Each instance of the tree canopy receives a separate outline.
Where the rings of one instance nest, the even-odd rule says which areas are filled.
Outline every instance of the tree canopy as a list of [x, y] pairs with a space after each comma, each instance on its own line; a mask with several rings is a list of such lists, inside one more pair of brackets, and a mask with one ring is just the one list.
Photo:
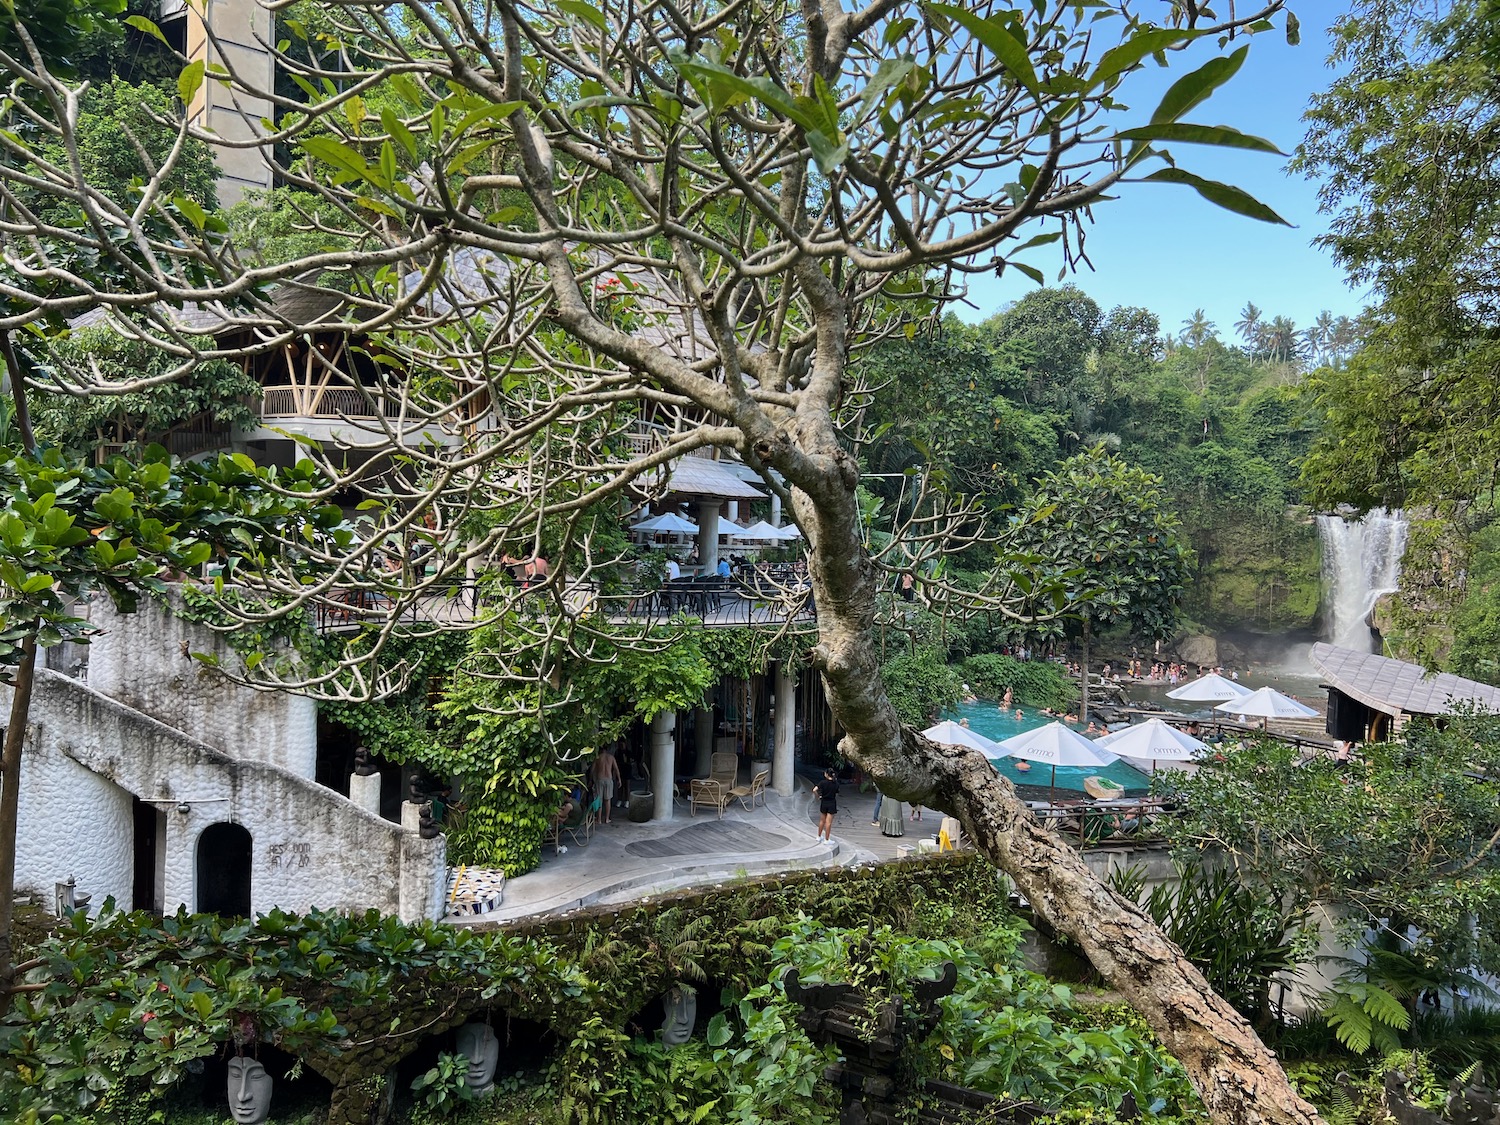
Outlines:
[[[185, 191], [159, 190], [184, 162], [181, 144], [127, 201], [80, 181], [77, 159], [40, 164], [17, 132], [0, 133], [0, 182], [21, 189], [12, 167], [37, 166], [35, 190], [68, 219], [31, 224], [7, 289], [6, 331], [100, 307], [185, 362], [220, 357], [192, 341], [171, 313], [186, 302], [230, 307], [258, 350], [277, 351], [309, 328], [270, 296], [272, 282], [340, 299], [344, 330], [381, 358], [375, 378], [352, 386], [386, 422], [385, 451], [399, 470], [359, 479], [376, 494], [363, 540], [345, 554], [352, 572], [385, 540], [428, 518], [437, 530], [480, 528], [444, 553], [437, 573], [400, 592], [387, 620], [436, 585], [558, 525], [576, 548], [529, 596], [556, 614], [527, 641], [542, 655], [590, 640], [588, 613], [566, 597], [571, 582], [597, 577], [586, 516], [603, 500], [657, 479], [660, 467], [697, 449], [729, 448], [784, 500], [806, 538], [819, 635], [810, 657], [845, 736], [841, 749], [895, 796], [949, 810], [1049, 920], [1070, 934], [1143, 1013], [1186, 1069], [1215, 1118], [1249, 1124], [1314, 1120], [1252, 1031], [1134, 905], [1101, 888], [1071, 847], [1044, 833], [983, 756], [934, 746], [903, 727], [881, 687], [875, 630], [889, 576], [919, 564], [924, 598], [1031, 619], [1051, 584], [1030, 584], [999, 556], [977, 590], [947, 583], [938, 559], [990, 539], [973, 500], [928, 483], [884, 549], [869, 550], [859, 502], [861, 415], [849, 357], [936, 313], [956, 292], [951, 271], [1014, 269], [1037, 276], [1028, 258], [1053, 240], [1074, 247], [1086, 210], [1131, 181], [1177, 184], [1255, 220], [1282, 220], [1242, 190], [1195, 176], [1173, 146], [1205, 143], [1275, 153], [1269, 142], [1191, 118], [1245, 61], [1248, 34], [1270, 30], [1280, 0], [1218, 18], [1200, 6], [1163, 5], [1157, 22], [1128, 5], [966, 6], [875, 0], [863, 7], [694, 3], [619, 9], [574, 1], [520, 9], [504, 2], [434, 7], [414, 0], [396, 7], [314, 3], [308, 20], [291, 20], [276, 62], [305, 96], [292, 104], [233, 70], [222, 80], [276, 107], [262, 150], [290, 186], [322, 197], [331, 216], [329, 248], [276, 263], [240, 254], [221, 220]], [[19, 51], [0, 60], [35, 97], [12, 108], [79, 151], [66, 85]], [[1210, 36], [1223, 50], [1174, 81], [1143, 125], [1120, 121], [1138, 70]], [[200, 61], [184, 67], [177, 91], [186, 103], [211, 78]], [[485, 620], [525, 609], [498, 583]], [[555, 661], [527, 657], [505, 666], [547, 676]], [[82, 254], [110, 265], [81, 277], [69, 266]], [[445, 425], [464, 437], [447, 445], [425, 435]], [[216, 139], [177, 117], [179, 138]], [[631, 442], [644, 420], [658, 424], [651, 441]]]

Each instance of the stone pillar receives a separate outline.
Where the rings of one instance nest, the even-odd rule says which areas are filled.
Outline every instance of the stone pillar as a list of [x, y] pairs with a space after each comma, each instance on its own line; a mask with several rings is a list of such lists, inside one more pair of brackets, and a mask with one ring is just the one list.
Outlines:
[[776, 709], [770, 786], [780, 795], [789, 796], [794, 792], [795, 780], [796, 680], [785, 661], [778, 665], [775, 691]]
[[730, 499], [727, 503], [727, 517], [729, 521], [737, 523], [739, 520], [739, 501]]
[[698, 541], [699, 559], [705, 575], [714, 575], [718, 561], [718, 545], [720, 500], [706, 500], [699, 503], [699, 530]]
[[422, 802], [407, 800], [401, 805], [401, 826], [409, 832], [417, 832], [420, 827], [420, 813]]
[[653, 820], [671, 820], [673, 815], [672, 793], [675, 767], [675, 751], [673, 733], [676, 723], [675, 711], [666, 710], [657, 714], [650, 724], [650, 766], [654, 796]]
[[381, 777], [377, 772], [366, 776], [356, 772], [350, 776], [350, 798], [354, 803], [376, 815], [380, 815]]
[[769, 522], [774, 526], [780, 527], [782, 523], [782, 503], [781, 496], [777, 493], [773, 491], [770, 497], [771, 514]]
[[695, 725], [696, 767], [695, 772], [700, 776], [707, 776], [711, 769], [715, 730], [713, 724], [714, 710], [710, 707], [697, 709]]

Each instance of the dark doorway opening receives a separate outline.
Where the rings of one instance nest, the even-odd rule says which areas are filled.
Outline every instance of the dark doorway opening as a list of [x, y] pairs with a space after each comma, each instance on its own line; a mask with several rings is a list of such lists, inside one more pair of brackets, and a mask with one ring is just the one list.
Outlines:
[[131, 909], [146, 910], [161, 914], [163, 909], [162, 890], [165, 851], [166, 815], [164, 810], [132, 796], [133, 835], [133, 879]]
[[251, 910], [251, 876], [252, 842], [250, 832], [239, 824], [222, 822], [208, 826], [200, 836], [197, 848], [197, 911], [228, 916], [249, 917]]

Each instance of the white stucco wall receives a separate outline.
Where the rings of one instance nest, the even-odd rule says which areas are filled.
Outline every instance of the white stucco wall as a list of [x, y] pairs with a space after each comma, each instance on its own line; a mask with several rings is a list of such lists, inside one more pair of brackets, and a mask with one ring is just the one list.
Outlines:
[[94, 893], [92, 906], [96, 908], [112, 893], [123, 906], [130, 906], [133, 871], [133, 826], [131, 793], [67, 757], [53, 745], [28, 739], [23, 756], [17, 838], [17, 889], [39, 893], [44, 903], [51, 903], [54, 884], [75, 877], [80, 892]]
[[175, 617], [156, 601], [143, 601], [135, 614], [117, 615], [107, 598], [99, 597], [90, 605], [87, 617], [101, 632], [89, 644], [87, 679], [90, 687], [234, 757], [274, 765], [310, 779], [315, 775], [317, 740], [316, 702], [287, 692], [259, 691], [236, 684], [189, 655], [194, 652], [214, 653], [225, 666], [237, 666], [239, 659], [222, 636], [197, 623]]
[[[132, 793], [166, 811], [163, 888], [164, 909], [197, 908], [197, 840], [207, 826], [225, 820], [243, 825], [252, 836], [251, 907], [256, 914], [278, 907], [300, 913], [314, 906], [352, 911], [372, 908], [410, 920], [440, 916], [446, 886], [444, 840], [427, 840], [286, 769], [256, 761], [237, 760], [63, 676], [39, 668], [23, 762], [17, 865], [17, 886], [51, 895], [53, 883], [72, 874], [97, 905], [110, 895], [126, 906], [131, 900], [133, 865]], [[0, 706], [8, 707], [10, 690], [0, 687]]]

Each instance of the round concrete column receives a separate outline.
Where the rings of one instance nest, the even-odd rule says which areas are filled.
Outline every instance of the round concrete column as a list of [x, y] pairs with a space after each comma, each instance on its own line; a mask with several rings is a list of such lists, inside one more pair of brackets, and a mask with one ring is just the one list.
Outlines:
[[780, 527], [782, 516], [782, 501], [781, 497], [778, 493], [772, 492], [770, 498], [771, 516], [769, 522], [774, 526]]
[[793, 793], [795, 784], [794, 775], [796, 717], [796, 678], [789, 671], [785, 662], [778, 665], [775, 690], [776, 710], [770, 785], [778, 794], [789, 796]]
[[699, 531], [698, 540], [699, 560], [703, 568], [702, 574], [711, 575], [715, 573], [718, 562], [718, 545], [720, 514], [720, 500], [706, 500], [699, 503]]
[[653, 820], [671, 820], [673, 815], [672, 793], [675, 767], [675, 752], [673, 733], [676, 723], [676, 716], [674, 711], [662, 711], [652, 721], [650, 727], [650, 765], [654, 795]]

